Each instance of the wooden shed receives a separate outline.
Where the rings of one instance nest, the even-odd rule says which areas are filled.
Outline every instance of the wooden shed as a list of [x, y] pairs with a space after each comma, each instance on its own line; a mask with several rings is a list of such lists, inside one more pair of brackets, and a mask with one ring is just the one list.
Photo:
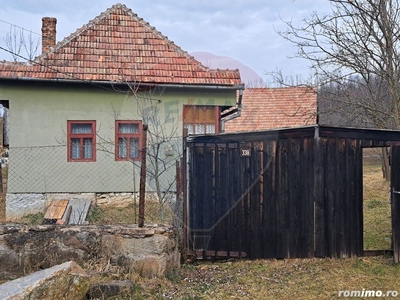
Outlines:
[[187, 179], [185, 210], [186, 237], [185, 244], [189, 254], [205, 258], [237, 257], [264, 258], [349, 257], [363, 255], [363, 148], [391, 147], [391, 195], [393, 249], [395, 261], [400, 261], [400, 191], [400, 135], [400, 131], [342, 128], [315, 125], [296, 128], [203, 136], [189, 136], [186, 141]]

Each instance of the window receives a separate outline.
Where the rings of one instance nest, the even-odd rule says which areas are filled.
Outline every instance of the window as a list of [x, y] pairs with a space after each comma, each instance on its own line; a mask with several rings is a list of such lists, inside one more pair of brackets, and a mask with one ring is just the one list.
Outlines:
[[96, 161], [96, 121], [68, 121], [68, 157], [68, 161], [76, 161], [81, 162]]
[[199, 106], [185, 105], [183, 109], [183, 126], [188, 129], [188, 134], [210, 134], [219, 132], [219, 116], [220, 114], [219, 107], [215, 106]]
[[116, 160], [140, 160], [141, 138], [142, 125], [141, 121], [120, 121], [116, 120], [116, 146], [115, 150], [116, 156]]

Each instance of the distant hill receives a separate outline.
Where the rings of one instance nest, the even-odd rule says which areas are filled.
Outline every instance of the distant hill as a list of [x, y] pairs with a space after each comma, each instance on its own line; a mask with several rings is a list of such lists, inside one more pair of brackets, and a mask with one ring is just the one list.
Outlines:
[[241, 76], [242, 82], [248, 85], [253, 85], [256, 83], [262, 82], [262, 78], [253, 70], [249, 67], [243, 64], [239, 61], [230, 57], [222, 56], [218, 56], [208, 52], [191, 52], [190, 54], [197, 60], [207, 67], [214, 69], [218, 68], [221, 69], [239, 69]]

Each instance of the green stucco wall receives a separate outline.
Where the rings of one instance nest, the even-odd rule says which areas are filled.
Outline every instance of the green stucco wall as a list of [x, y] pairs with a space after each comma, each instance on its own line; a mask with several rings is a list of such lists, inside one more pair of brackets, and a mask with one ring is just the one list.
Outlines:
[[[141, 120], [144, 111], [150, 107], [159, 111], [161, 121], [159, 127], [166, 133], [174, 131], [177, 138], [170, 142], [174, 155], [165, 158], [172, 162], [181, 154], [180, 144], [182, 131], [182, 109], [184, 104], [230, 106], [235, 105], [236, 92], [232, 90], [216, 89], [196, 89], [190, 88], [158, 89], [151, 91], [137, 94], [121, 92], [119, 88], [108, 86], [79, 85], [73, 84], [46, 84], [21, 80], [17, 82], [0, 82], [0, 100], [8, 100], [10, 105], [9, 117], [10, 133], [10, 148], [8, 193], [36, 193], [59, 192], [73, 193], [90, 192], [120, 192], [137, 191], [139, 184], [139, 162], [115, 161], [114, 151], [115, 127], [115, 120]], [[67, 162], [67, 120], [96, 120], [97, 142], [96, 162]], [[153, 133], [157, 131], [149, 126]], [[168, 116], [166, 121], [164, 116]]]

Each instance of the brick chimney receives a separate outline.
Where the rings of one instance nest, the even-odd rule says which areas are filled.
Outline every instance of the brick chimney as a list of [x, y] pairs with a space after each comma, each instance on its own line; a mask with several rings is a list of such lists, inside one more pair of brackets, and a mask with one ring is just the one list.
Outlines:
[[52, 46], [56, 45], [56, 27], [57, 19], [55, 18], [47, 17], [43, 17], [42, 20], [42, 53], [48, 52]]

